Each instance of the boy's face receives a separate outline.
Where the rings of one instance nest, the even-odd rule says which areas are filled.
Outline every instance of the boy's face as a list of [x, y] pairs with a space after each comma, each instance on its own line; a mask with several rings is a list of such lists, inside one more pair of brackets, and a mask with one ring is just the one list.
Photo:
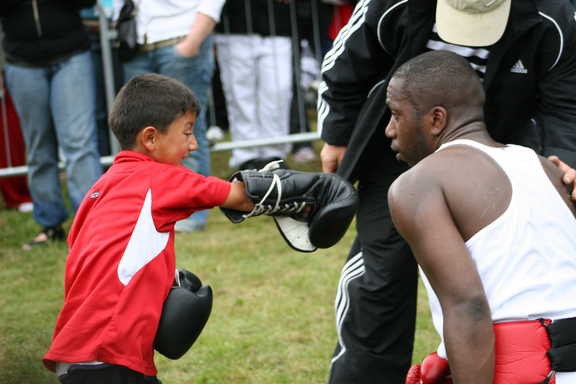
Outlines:
[[151, 155], [156, 161], [168, 164], [176, 165], [180, 165], [182, 160], [188, 156], [188, 154], [198, 148], [198, 144], [193, 131], [196, 120], [196, 114], [192, 112], [188, 112], [175, 120], [168, 128], [167, 133], [161, 133], [157, 130], [156, 140], [158, 140], [155, 151]]

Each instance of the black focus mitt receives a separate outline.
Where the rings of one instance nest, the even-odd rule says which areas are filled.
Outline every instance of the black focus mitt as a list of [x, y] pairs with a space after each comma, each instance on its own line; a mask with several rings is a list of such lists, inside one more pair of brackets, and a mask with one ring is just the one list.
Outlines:
[[351, 184], [336, 174], [305, 172], [286, 169], [276, 162], [272, 162], [260, 170], [248, 170], [236, 172], [230, 179], [244, 182], [246, 194], [256, 204], [252, 211], [247, 213], [225, 208], [220, 208], [232, 222], [238, 223], [243, 221], [247, 218], [264, 214], [273, 216], [280, 232], [289, 245], [298, 251], [311, 252], [319, 248], [329, 248], [338, 242], [346, 232], [356, 212], [358, 203], [357, 192]]

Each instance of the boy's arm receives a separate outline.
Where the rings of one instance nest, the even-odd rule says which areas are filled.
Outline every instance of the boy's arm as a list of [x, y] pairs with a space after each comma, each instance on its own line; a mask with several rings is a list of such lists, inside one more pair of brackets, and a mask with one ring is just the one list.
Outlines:
[[247, 195], [245, 191], [245, 184], [242, 182], [232, 182], [231, 185], [230, 191], [227, 198], [221, 206], [222, 208], [226, 208], [246, 212], [250, 212], [254, 207], [254, 203]]
[[459, 231], [454, 222], [443, 191], [437, 179], [427, 173], [413, 169], [396, 180], [390, 189], [388, 197], [390, 210], [395, 226], [409, 244], [418, 263], [428, 278], [442, 306], [444, 325], [443, 333], [453, 380], [455, 384], [466, 383], [491, 384], [494, 370], [494, 338], [490, 310], [478, 272]]

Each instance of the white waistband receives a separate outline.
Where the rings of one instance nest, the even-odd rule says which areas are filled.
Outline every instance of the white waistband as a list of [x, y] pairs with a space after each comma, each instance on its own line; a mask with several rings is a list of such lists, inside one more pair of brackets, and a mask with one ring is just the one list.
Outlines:
[[68, 363], [64, 362], [57, 362], [55, 368], [55, 372], [58, 377], [67, 373], [71, 365], [99, 365], [104, 364], [103, 362], [95, 361], [91, 361], [89, 362]]

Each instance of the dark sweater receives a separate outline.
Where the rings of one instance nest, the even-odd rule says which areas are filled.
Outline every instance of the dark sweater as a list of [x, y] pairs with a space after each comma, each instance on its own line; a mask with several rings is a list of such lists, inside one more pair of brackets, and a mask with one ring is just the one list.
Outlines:
[[80, 9], [94, 5], [96, 0], [0, 0], [0, 19], [4, 33], [4, 46], [7, 62], [34, 65], [46, 65], [70, 54], [89, 49], [90, 41], [79, 14]]
[[276, 0], [227, 0], [222, 12], [221, 21], [216, 28], [219, 33], [234, 34], [255, 34], [263, 36], [289, 36], [291, 33], [290, 6], [288, 4], [280, 3]]
[[[556, 155], [572, 166], [576, 166], [576, 54], [576, 26], [573, 6], [566, 0], [516, 0], [512, 2], [509, 23], [501, 39], [490, 48], [483, 85], [486, 91], [485, 118], [489, 132], [495, 140], [504, 143], [531, 146], [543, 155]], [[326, 86], [322, 92], [319, 107], [324, 113], [319, 120], [323, 141], [333, 145], [347, 146], [346, 154], [338, 169], [339, 174], [352, 179], [375, 160], [386, 156], [395, 162], [389, 140], [383, 135], [383, 129], [390, 117], [389, 109], [385, 107], [386, 91], [389, 78], [399, 66], [411, 58], [428, 50], [427, 46], [435, 20], [435, 0], [372, 0], [356, 7], [356, 11], [366, 13], [357, 19], [352, 33], [336, 42], [335, 46], [342, 48], [326, 55], [322, 76]], [[526, 69], [526, 73], [515, 73], [511, 68], [520, 60]], [[536, 130], [530, 119], [537, 121]]]

